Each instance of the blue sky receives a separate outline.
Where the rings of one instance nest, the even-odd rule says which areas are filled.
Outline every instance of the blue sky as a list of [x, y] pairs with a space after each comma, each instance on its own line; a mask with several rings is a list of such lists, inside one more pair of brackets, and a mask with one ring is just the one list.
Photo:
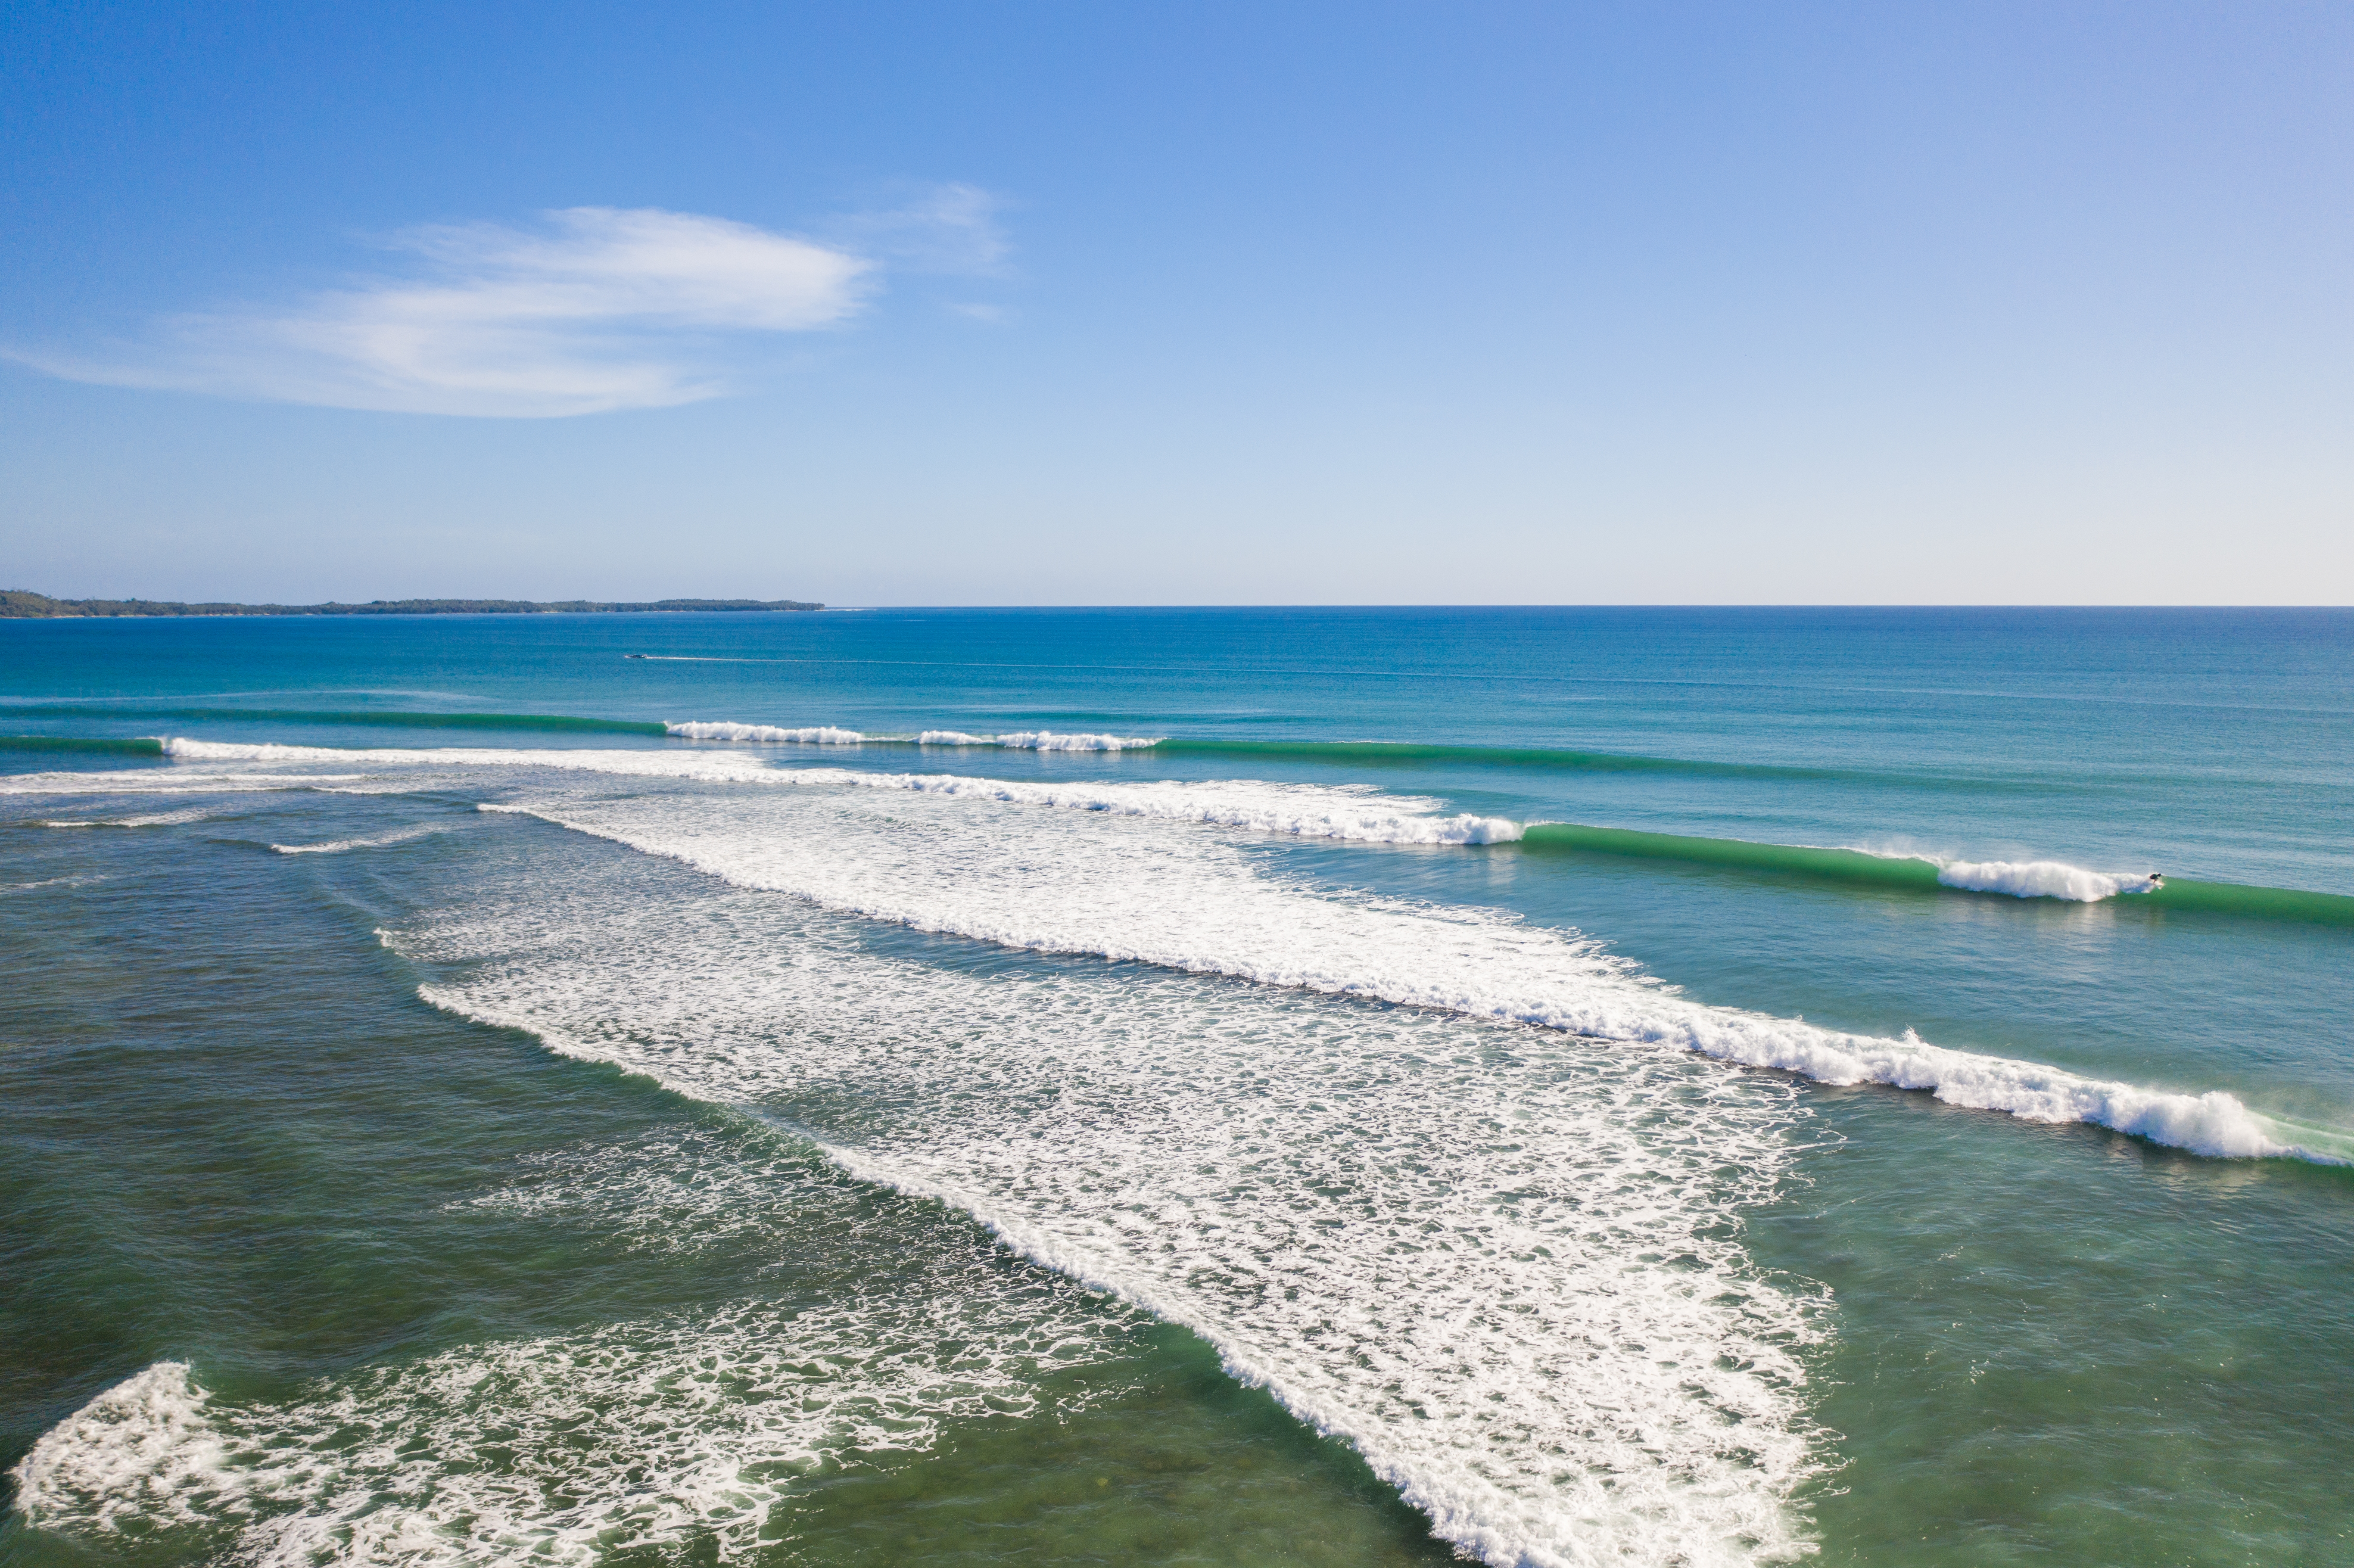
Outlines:
[[790, 596], [843, 603], [1458, 602], [2325, 602], [2354, 600], [2354, 9], [2338, 5], [62, 5], [26, 3], [0, 13], [0, 587], [170, 598]]

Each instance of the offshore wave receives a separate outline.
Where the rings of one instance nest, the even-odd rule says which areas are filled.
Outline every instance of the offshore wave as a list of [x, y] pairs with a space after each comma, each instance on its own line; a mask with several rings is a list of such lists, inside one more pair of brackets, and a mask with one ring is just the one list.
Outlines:
[[2158, 874], [2103, 873], [2053, 861], [1974, 861], [1643, 832], [1563, 822], [1538, 822], [1525, 825], [1520, 840], [1529, 850], [1577, 852], [1718, 865], [1799, 880], [1925, 892], [1946, 889], [2075, 902], [2117, 902], [2121, 907], [2230, 916], [2354, 927], [2354, 897], [2312, 891], [2179, 878]]
[[[1005, 820], [969, 821], [966, 851], [941, 862], [929, 840], [883, 857], [875, 847], [907, 832], [907, 819], [842, 819], [838, 834], [803, 812], [760, 833], [758, 821], [796, 796], [815, 803], [889, 789], [951, 807], [986, 802], [1067, 808], [1079, 821], [1121, 816], [1378, 842], [1462, 844], [1510, 842], [1510, 822], [1426, 814], [1434, 802], [1301, 785], [1112, 785], [1076, 790], [1001, 780], [777, 768], [735, 752], [434, 750], [368, 752], [171, 740], [170, 754], [214, 761], [371, 760], [413, 770], [487, 766], [786, 787], [709, 796], [661, 795], [594, 806], [499, 805], [695, 865], [740, 885], [789, 892], [849, 913], [1038, 950], [1084, 953], [1536, 1025], [1596, 1038], [1671, 1044], [1732, 1063], [1788, 1071], [1833, 1085], [1874, 1082], [1928, 1091], [1947, 1102], [2049, 1122], [2089, 1122], [2207, 1155], [2343, 1161], [2347, 1152], [2256, 1114], [2231, 1094], [2169, 1092], [1933, 1045], [1910, 1035], [1884, 1040], [1684, 1001], [1652, 986], [1625, 981], [1609, 965], [1547, 933], [1465, 935], [1480, 923], [1362, 903], [1362, 915], [1334, 915], [1343, 903], [1291, 894], [1246, 938], [1221, 931], [1211, 913], [1183, 907], [1198, 890], [1174, 885], [1150, 916], [1124, 904], [1108, 925], [1083, 918], [1095, 898], [1073, 859], [1093, 834], [1075, 830], [1034, 839], [1029, 851], [1053, 880], [1013, 903], [977, 904], [954, 886], [912, 901], [886, 891], [894, 879], [942, 875], [972, 883], [1004, 856]], [[1521, 831], [1524, 847], [1634, 853], [1876, 881], [1883, 885], [1946, 886], [1935, 862], [1542, 822]], [[2255, 910], [2320, 908], [2343, 924], [2354, 898], [2170, 882], [2130, 903], [2239, 897]], [[745, 819], [716, 821], [704, 838], [659, 821], [642, 829], [612, 820], [616, 811], [674, 810], [695, 800]], [[383, 773], [370, 793], [403, 788], [398, 773]], [[875, 844], [853, 854], [851, 827]]]
[[858, 731], [833, 726], [789, 727], [726, 722], [666, 724], [664, 732], [671, 736], [693, 740], [768, 744], [860, 745], [871, 738]]
[[896, 845], [908, 822], [844, 808], [843, 791], [828, 796], [573, 801], [500, 807], [678, 861], [741, 886], [790, 894], [846, 913], [1040, 951], [1078, 953], [1543, 1027], [1597, 1039], [1673, 1045], [1737, 1065], [1786, 1071], [1832, 1085], [1875, 1083], [1925, 1091], [1948, 1103], [2047, 1123], [2090, 1123], [2208, 1156], [2345, 1162], [2354, 1144], [2326, 1131], [2309, 1134], [2260, 1115], [2228, 1092], [2184, 1093], [2092, 1077], [2049, 1065], [1935, 1046], [1910, 1033], [1884, 1039], [1686, 1001], [1579, 941], [1473, 911], [1449, 913], [1376, 899], [1320, 896], [1206, 861], [1214, 848], [1105, 844], [1087, 831], [1008, 856], [1005, 821], [927, 814], [918, 854]]
[[1107, 816], [1148, 818], [1302, 837], [1407, 845], [1470, 845], [1508, 842], [1522, 831], [1514, 821], [1464, 813], [1444, 816], [1436, 800], [1383, 795], [1366, 786], [1332, 787], [1242, 780], [1199, 782], [1094, 782], [1069, 786], [944, 774], [873, 773], [827, 768], [783, 768], [758, 758], [728, 752], [457, 748], [355, 751], [255, 743], [208, 742], [175, 737], [165, 743], [169, 756], [192, 761], [279, 763], [365, 760], [407, 768], [535, 768], [734, 784], [888, 790], [1046, 807]]
[[157, 758], [165, 755], [163, 739], [156, 737], [76, 737], [36, 736], [0, 736], [0, 750], [59, 752]]
[[130, 717], [219, 721], [266, 722], [371, 727], [480, 729], [554, 733], [599, 733], [663, 736], [666, 728], [662, 723], [568, 715], [461, 712], [423, 712], [395, 710], [323, 710], [177, 705], [0, 704], [0, 720], [30, 717], [118, 718]]
[[[628, 858], [543, 841], [504, 887], [493, 883], [387, 944], [435, 971], [419, 995], [460, 1016], [534, 1033], [554, 1052], [617, 1065], [686, 1096], [779, 1118], [859, 1180], [964, 1210], [1019, 1253], [1201, 1335], [1239, 1381], [1263, 1386], [1318, 1432], [1351, 1446], [1467, 1556], [1508, 1568], [1666, 1562], [1728, 1568], [1801, 1554], [1805, 1518], [1787, 1499], [1817, 1464], [1801, 1351], [1821, 1337], [1823, 1296], [1755, 1267], [1727, 1213], [1768, 1198], [1803, 1145], [1786, 1135], [1798, 1104], [1793, 1085], [1718, 1073], [1680, 1054], [1522, 1040], [1434, 1012], [1337, 1006], [1331, 999], [1187, 976], [1053, 964], [973, 972], [886, 950], [831, 911]], [[1197, 834], [1124, 832], [1090, 820], [1060, 868], [1119, 902], [1138, 876], [1205, 898], [1267, 888], [1247, 860]], [[674, 828], [745, 832], [849, 812], [849, 853], [904, 851], [874, 796], [736, 796], [724, 802], [671, 800]], [[922, 810], [960, 856], [975, 829], [1010, 832], [1005, 859], [1034, 863], [1044, 821], [928, 799]]]
[[[1394, 810], [1412, 821], [1394, 830], [1357, 820], [1373, 791], [1366, 786], [1323, 787], [1233, 780], [1204, 784], [1108, 784], [1066, 788], [949, 775], [868, 774], [773, 767], [754, 757], [718, 752], [515, 750], [478, 748], [361, 751], [261, 743], [225, 743], [172, 737], [158, 743], [165, 755], [190, 761], [351, 761], [523, 767], [770, 783], [819, 782], [991, 796], [1009, 802], [1057, 805], [1123, 814], [1177, 817], [1214, 824], [1361, 842], [1478, 846], [1518, 842], [1531, 852], [1581, 852], [1719, 865], [1788, 878], [1935, 893], [1943, 890], [2069, 902], [2114, 902], [2122, 907], [2354, 927], [2354, 897], [2318, 892], [2081, 868], [2058, 861], [1973, 861], [1654, 832], [1564, 822], [1514, 823], [1500, 817], [1437, 818], [1437, 800], [1384, 796], [1383, 818]], [[1254, 792], [1249, 801], [1209, 811], [1182, 791]], [[1301, 800], [1345, 802], [1302, 811]]]
[[[1775, 764], [1749, 764], [1565, 748], [1371, 741], [1262, 740], [1174, 737], [1163, 741], [1160, 749], [1171, 754], [1402, 767], [1446, 764], [1552, 771], [1667, 773], [1720, 777], [1887, 781], [1898, 776], [1867, 771]], [[1934, 784], [1957, 780], [1925, 779]]]
[[1368, 741], [1261, 740], [1149, 736], [1042, 731], [978, 734], [940, 727], [907, 734], [873, 734], [831, 725], [788, 726], [726, 721], [638, 721], [575, 715], [380, 710], [318, 710], [183, 705], [0, 704], [0, 719], [37, 717], [116, 718], [143, 717], [385, 727], [626, 734], [764, 744], [840, 744], [985, 747], [1038, 750], [1110, 751], [1154, 749], [1164, 754], [1389, 767], [1440, 764], [1562, 772], [1658, 773], [1713, 777], [1898, 783], [1925, 788], [2010, 790], [2038, 787], [2011, 781], [1780, 764], [1740, 763], [1568, 748]]
[[[772, 772], [770, 781], [805, 786], [892, 790], [1069, 810], [1107, 816], [1141, 818], [1302, 837], [1403, 845], [1467, 845], [1510, 842], [1522, 832], [1517, 822], [1466, 813], [1440, 816], [1437, 800], [1377, 795], [1366, 788], [1334, 789], [1249, 781], [1059, 786], [945, 775], [881, 774], [827, 768], [804, 768]], [[530, 813], [528, 807], [485, 802], [481, 811]]]
[[2018, 789], [2007, 782], [1774, 764], [1748, 764], [1552, 747], [1527, 747], [1365, 741], [1258, 740], [1029, 732], [990, 735], [942, 728], [923, 730], [913, 735], [865, 733], [830, 726], [791, 726], [718, 721], [671, 722], [666, 732], [679, 738], [767, 743], [902, 745], [1103, 751], [1154, 749], [1159, 754], [1384, 767], [1460, 765], [1549, 771], [1666, 773], [1712, 777], [1914, 783], [1934, 788]]
[[112, 818], [41, 820], [37, 825], [55, 829], [131, 828], [178, 825], [208, 819], [217, 814], [212, 808], [194, 808], [175, 811]]
[[285, 844], [273, 842], [269, 846], [273, 852], [286, 855], [325, 853], [337, 853], [361, 849], [389, 847], [452, 831], [448, 823], [437, 823], [414, 826], [377, 836], [335, 840], [311, 844]]
[[[1058, 805], [1122, 814], [1161, 816], [1304, 836], [1405, 844], [1493, 845], [1518, 842], [1530, 851], [1579, 852], [1721, 865], [1787, 878], [1925, 892], [1952, 891], [2068, 902], [2112, 902], [2132, 908], [2354, 927], [2354, 897], [2310, 891], [2086, 869], [2058, 861], [1971, 861], [1624, 830], [1566, 822], [1518, 823], [1488, 816], [1437, 817], [1437, 800], [1382, 796], [1383, 811], [1362, 818], [1372, 788], [1267, 784], [1240, 779], [1204, 784], [1107, 784], [1065, 788], [951, 775], [856, 774], [837, 770], [775, 768], [752, 757], [724, 753], [461, 749], [357, 751], [258, 743], [220, 743], [174, 737], [161, 743], [165, 755], [190, 760], [371, 759], [415, 764], [531, 766], [643, 775], [764, 782], [855, 783], [866, 787], [983, 795], [1014, 803]], [[1211, 809], [1181, 791], [1252, 792], [1249, 800]], [[1300, 809], [1310, 799], [1348, 803]]]
[[1054, 751], [1117, 751], [1154, 747], [1161, 743], [1157, 738], [1124, 736], [1111, 734], [1028, 731], [986, 736], [951, 730], [925, 730], [915, 736], [875, 735], [831, 726], [789, 726], [738, 723], [694, 721], [672, 723], [663, 727], [671, 736], [693, 740], [763, 744], [875, 745], [1004, 748]]

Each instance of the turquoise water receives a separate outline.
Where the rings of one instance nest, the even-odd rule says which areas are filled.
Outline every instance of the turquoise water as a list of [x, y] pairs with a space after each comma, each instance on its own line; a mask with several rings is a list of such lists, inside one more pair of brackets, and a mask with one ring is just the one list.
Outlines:
[[[0, 930], [16, 997], [0, 1031], [7, 1263], [0, 1274], [0, 1555], [9, 1562], [394, 1561], [1661, 1563], [2354, 1562], [2354, 617], [2340, 612], [1228, 610], [0, 623]], [[822, 739], [687, 740], [683, 725], [833, 732]]]

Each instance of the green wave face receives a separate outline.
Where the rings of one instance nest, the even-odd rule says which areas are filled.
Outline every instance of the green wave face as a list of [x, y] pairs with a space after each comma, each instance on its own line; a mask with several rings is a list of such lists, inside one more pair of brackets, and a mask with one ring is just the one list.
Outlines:
[[231, 707], [42, 705], [0, 706], [0, 717], [125, 717], [283, 722], [322, 725], [415, 728], [488, 729], [550, 733], [606, 733], [663, 736], [667, 731], [662, 723], [557, 715], [468, 713], [433, 713], [368, 710], [339, 712]]
[[1769, 764], [1749, 764], [1570, 749], [1406, 743], [1167, 738], [1152, 749], [1161, 754], [1234, 757], [1371, 766], [1453, 765], [1557, 772], [1615, 773], [1655, 773], [1699, 777], [1832, 781], [1978, 793], [2041, 793], [2045, 786], [2005, 779]]
[[104, 738], [28, 736], [0, 736], [0, 750], [54, 751], [161, 758], [164, 754], [161, 740], [154, 737]]
[[1565, 850], [1722, 865], [1808, 879], [1930, 891], [1950, 891], [1937, 881], [1938, 867], [1925, 860], [1884, 858], [1850, 850], [1786, 845], [1549, 822], [1528, 825], [1522, 842], [1530, 848]]
[[[1939, 867], [1926, 860], [1881, 857], [1850, 850], [1776, 844], [1605, 828], [1570, 823], [1535, 823], [1527, 827], [1521, 843], [1524, 850], [1579, 852], [1711, 864], [1797, 879], [1982, 897], [2010, 896], [1955, 887], [1939, 881]], [[2123, 894], [2103, 902], [2109, 906], [2145, 914], [2193, 913], [2354, 927], [2354, 897], [2301, 890], [2169, 878], [2152, 893]]]
[[2354, 897], [2295, 889], [2168, 878], [2157, 891], [2126, 901], [2158, 910], [2177, 910], [2354, 927]]
[[1611, 772], [1667, 772], [1725, 776], [1829, 779], [1866, 776], [1840, 770], [1739, 764], [1553, 748], [1526, 748], [1405, 743], [1164, 738], [1154, 749], [1164, 754], [1250, 757], [1283, 759], [1397, 766], [1440, 763], [1556, 770]]

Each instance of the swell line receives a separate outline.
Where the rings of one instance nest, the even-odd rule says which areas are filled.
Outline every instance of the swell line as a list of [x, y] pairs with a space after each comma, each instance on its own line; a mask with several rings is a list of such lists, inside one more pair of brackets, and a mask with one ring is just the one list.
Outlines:
[[2224, 915], [2346, 927], [2354, 927], [2354, 897], [2313, 891], [2163, 876], [2091, 873], [2058, 863], [1943, 862], [1924, 857], [1879, 855], [1853, 849], [1781, 844], [1609, 828], [1566, 822], [1538, 822], [1526, 825], [1519, 842], [1527, 851], [1585, 853], [1718, 865], [1794, 879], [1931, 893], [1958, 891], [2115, 904], [2118, 908]]
[[164, 741], [160, 737], [74, 737], [35, 736], [0, 736], [0, 750], [56, 751], [160, 758], [165, 755]]
[[320, 710], [219, 706], [45, 704], [41, 705], [0, 705], [0, 719], [23, 716], [97, 718], [140, 717], [294, 723], [356, 726], [514, 730], [561, 733], [597, 733], [663, 736], [668, 732], [662, 723], [568, 715], [461, 712], [454, 713], [389, 710]]
[[1263, 924], [1283, 938], [1201, 941], [1202, 931], [1156, 903], [1144, 916], [1120, 906], [1100, 926], [1065, 911], [970, 902], [971, 889], [934, 895], [880, 883], [865, 873], [790, 846], [790, 835], [732, 841], [655, 820], [609, 820], [610, 802], [481, 804], [479, 810], [515, 814], [674, 861], [741, 887], [787, 894], [843, 914], [1034, 951], [1083, 954], [1282, 988], [1351, 996], [1607, 1041], [1670, 1045], [1744, 1067], [1780, 1070], [1833, 1086], [1872, 1082], [2038, 1123], [2088, 1123], [2211, 1158], [2280, 1158], [2331, 1166], [2354, 1162], [2343, 1131], [2300, 1127], [2258, 1113], [2232, 1093], [2172, 1090], [2091, 1076], [2043, 1064], [1937, 1046], [1907, 1030], [1894, 1038], [1858, 1034], [1746, 1011], [1692, 1002], [1649, 985], [1569, 938], [1479, 918], [1445, 919], [1376, 900], [1293, 899], [1287, 889], [1267, 886], [1259, 895], [1285, 906]]
[[1564, 748], [1370, 741], [1248, 740], [1202, 737], [1164, 739], [1158, 749], [1164, 753], [1396, 767], [1439, 763], [1553, 771], [1659, 773], [1788, 779], [1885, 780], [1896, 776], [1850, 769], [1831, 769], [1773, 764], [1747, 764]]
[[[1564, 822], [1520, 823], [1467, 814], [1438, 819], [1438, 800], [1389, 800], [1369, 814], [1367, 799], [1321, 800], [1303, 815], [1301, 800], [1255, 800], [1233, 808], [1158, 798], [1209, 787], [1172, 782], [1079, 789], [956, 776], [852, 775], [772, 767], [753, 758], [690, 750], [575, 751], [369, 751], [173, 738], [160, 743], [95, 742], [105, 747], [159, 745], [164, 754], [196, 761], [356, 758], [410, 765], [525, 766], [786, 783], [819, 780], [949, 793], [979, 793], [1014, 802], [1193, 819], [1208, 824], [1372, 842], [1494, 845], [1516, 842], [1533, 853], [1585, 853], [1712, 864], [1773, 876], [1925, 893], [1951, 892], [2112, 905], [2122, 908], [2354, 927], [2354, 897], [2316, 891], [2089, 869], [2057, 861], [1973, 861], [1653, 832]], [[1153, 743], [1112, 736], [1028, 733], [986, 737], [960, 736], [940, 744], [1058, 749], [1109, 749]], [[762, 743], [862, 744], [857, 731], [769, 731], [756, 737]], [[1235, 779], [1223, 788], [1276, 794], [1317, 795], [1313, 786], [1270, 786]], [[767, 726], [673, 726], [669, 730], [754, 729]]]
[[744, 743], [999, 747], [1061, 751], [1150, 750], [1162, 755], [1235, 758], [1381, 767], [1450, 765], [1554, 772], [1665, 774], [1698, 777], [1866, 783], [1978, 792], [2039, 792], [2050, 788], [2029, 781], [1768, 763], [1745, 763], [1571, 748], [1377, 741], [1263, 740], [1032, 731], [985, 735], [934, 727], [909, 734], [873, 734], [831, 724], [783, 725], [726, 721], [636, 721], [579, 715], [386, 710], [321, 710], [183, 705], [0, 704], [0, 717], [149, 718], [407, 728], [483, 729], [565, 733], [628, 734]]
[[723, 721], [674, 721], [663, 727], [673, 738], [759, 744], [966, 747], [1060, 750], [1150, 750], [1159, 756], [1189, 756], [1399, 768], [1452, 765], [1556, 772], [1652, 773], [1702, 777], [1851, 782], [1989, 792], [2039, 792], [2049, 787], [2025, 781], [1774, 764], [1741, 763], [1566, 748], [1373, 741], [1267, 740], [1080, 734], [1063, 736], [1043, 731], [992, 736], [935, 728], [910, 734], [875, 734], [832, 725], [779, 725]]

